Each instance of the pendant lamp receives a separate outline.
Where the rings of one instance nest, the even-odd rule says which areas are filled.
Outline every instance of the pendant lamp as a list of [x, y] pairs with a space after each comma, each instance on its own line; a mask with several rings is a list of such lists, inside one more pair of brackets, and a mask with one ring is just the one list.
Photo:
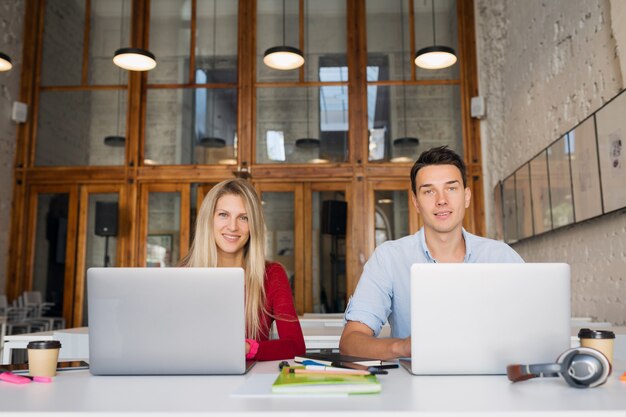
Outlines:
[[446, 68], [454, 64], [457, 60], [454, 49], [450, 47], [437, 45], [436, 40], [435, 12], [434, 5], [434, 0], [431, 1], [432, 10], [432, 19], [433, 41], [433, 46], [426, 47], [417, 51], [414, 62], [418, 67], [426, 69], [441, 69]]
[[[215, 89], [210, 90], [211, 98], [211, 131], [212, 135], [210, 136], [201, 137], [198, 141], [198, 145], [208, 148], [224, 148], [226, 145], [226, 140], [220, 137], [216, 136], [215, 118], [216, 110], [215, 106], [216, 102], [215, 98], [217, 93]], [[217, 21], [216, 17], [217, 13], [216, 8], [217, 0], [214, 0], [213, 15], [213, 48], [212, 71], [214, 75], [216, 66], [216, 32]]]
[[7, 71], [9, 71], [13, 67], [11, 59], [9, 56], [1, 52], [0, 53], [0, 72]]
[[[416, 137], [409, 136], [407, 132], [407, 115], [406, 92], [406, 85], [402, 85], [403, 118], [404, 122], [403, 126], [404, 128], [404, 135], [393, 140], [394, 147], [399, 151], [418, 146], [420, 140]], [[404, 56], [405, 47], [404, 38], [404, 19], [402, 2], [400, 2], [401, 27], [402, 49], [402, 55]], [[402, 79], [405, 80], [405, 69], [404, 60], [402, 60]], [[396, 162], [398, 161], [392, 158], [391, 162]]]
[[124, 47], [126, 48], [121, 48], [115, 51], [115, 55], [113, 61], [118, 67], [132, 71], [146, 71], [154, 69], [157, 64], [154, 55], [148, 51], [140, 48], [136, 48]]
[[286, 28], [285, 17], [285, 0], [283, 0], [282, 7], [283, 21], [282, 28], [283, 34], [282, 38], [283, 42], [282, 46], [271, 47], [265, 51], [263, 60], [264, 64], [271, 68], [281, 70], [290, 70], [298, 68], [304, 64], [305, 60], [302, 51], [298, 48], [287, 46], [285, 44], [285, 32]]

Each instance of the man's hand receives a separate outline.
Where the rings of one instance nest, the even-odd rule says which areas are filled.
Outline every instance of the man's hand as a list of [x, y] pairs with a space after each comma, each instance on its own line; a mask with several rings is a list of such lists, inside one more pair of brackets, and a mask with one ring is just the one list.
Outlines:
[[366, 325], [362, 323], [353, 321], [348, 321], [343, 331], [340, 342], [339, 349], [342, 354], [386, 360], [395, 359], [401, 357], [410, 357], [411, 351], [411, 337], [403, 339], [381, 338], [381, 339], [374, 337], [374, 332]]

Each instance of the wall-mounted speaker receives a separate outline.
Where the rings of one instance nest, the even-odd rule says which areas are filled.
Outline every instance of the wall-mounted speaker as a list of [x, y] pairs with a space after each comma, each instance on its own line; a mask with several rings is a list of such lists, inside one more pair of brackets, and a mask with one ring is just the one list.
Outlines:
[[322, 220], [321, 225], [323, 234], [328, 234], [332, 235], [345, 236], [346, 232], [347, 216], [347, 204], [345, 201], [333, 200], [323, 201], [322, 212]]
[[118, 232], [118, 202], [96, 202], [95, 219], [95, 234], [99, 236], [117, 236]]

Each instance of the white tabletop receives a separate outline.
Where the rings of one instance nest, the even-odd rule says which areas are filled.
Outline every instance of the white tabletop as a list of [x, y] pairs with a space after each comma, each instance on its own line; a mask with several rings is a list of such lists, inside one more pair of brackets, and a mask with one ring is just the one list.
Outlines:
[[362, 416], [363, 414], [436, 416], [477, 415], [494, 412], [498, 415], [513, 415], [533, 411], [533, 415], [570, 415], [576, 411], [588, 416], [609, 415], [626, 415], [626, 383], [619, 381], [619, 375], [626, 370], [626, 363], [621, 363], [605, 385], [592, 389], [576, 389], [568, 387], [562, 379], [552, 378], [537, 379], [512, 385], [504, 376], [444, 376], [414, 377], [401, 368], [380, 377], [383, 388], [381, 394], [353, 396], [342, 398], [294, 397], [235, 398], [231, 395], [247, 383], [262, 379], [271, 382], [278, 373], [277, 362], [264, 362], [256, 365], [248, 375], [242, 376], [93, 376], [87, 371], [65, 371], [58, 374], [52, 384], [34, 383], [23, 385], [0, 383], [0, 407], [4, 415], [16, 415], [20, 412], [57, 413], [77, 412], [81, 414], [130, 412], [137, 413], [175, 413], [190, 412], [210, 415], [226, 413], [230, 416], [283, 413], [300, 416], [321, 415]]

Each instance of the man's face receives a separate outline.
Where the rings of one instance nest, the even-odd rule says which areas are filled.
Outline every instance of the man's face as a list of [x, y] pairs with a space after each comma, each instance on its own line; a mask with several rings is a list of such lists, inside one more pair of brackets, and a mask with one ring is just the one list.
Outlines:
[[416, 195], [412, 195], [413, 202], [418, 212], [422, 217], [425, 228], [440, 233], [448, 233], [461, 228], [466, 208], [470, 205], [471, 193], [469, 188], [464, 188], [460, 170], [453, 165], [429, 165], [419, 170], [416, 176]]

